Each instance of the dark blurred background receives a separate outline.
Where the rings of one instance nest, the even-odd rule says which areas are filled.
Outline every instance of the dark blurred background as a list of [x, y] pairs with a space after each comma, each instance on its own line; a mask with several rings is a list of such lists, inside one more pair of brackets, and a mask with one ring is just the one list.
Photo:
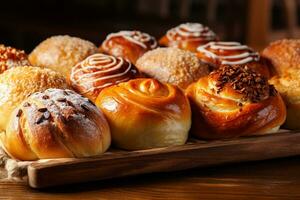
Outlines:
[[90, 40], [99, 46], [101, 42], [107, 34], [121, 30], [140, 30], [148, 33], [158, 38], [164, 34], [168, 29], [183, 22], [199, 22], [207, 25], [219, 35], [222, 40], [234, 40], [249, 44], [257, 48], [267, 44], [271, 40], [284, 37], [299, 37], [298, 24], [300, 16], [300, 12], [298, 12], [300, 5], [300, 0], [31, 0], [21, 1], [12, 0], [8, 1], [1, 1], [0, 20], [0, 43], [24, 49], [29, 53], [39, 42], [52, 35], [67, 34], [84, 38]]

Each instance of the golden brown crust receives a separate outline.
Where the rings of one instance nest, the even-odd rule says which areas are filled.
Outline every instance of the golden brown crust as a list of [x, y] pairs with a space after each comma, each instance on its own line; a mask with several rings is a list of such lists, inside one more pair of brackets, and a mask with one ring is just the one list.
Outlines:
[[0, 45], [0, 73], [2, 73], [8, 69], [15, 67], [22, 66], [26, 66], [30, 65], [28, 60], [27, 55], [24, 51], [16, 49], [12, 47], [7, 47], [1, 44]]
[[175, 48], [157, 48], [157, 49], [150, 51], [146, 53], [137, 61], [136, 65], [140, 72], [148, 76], [159, 80], [160, 81], [176, 85], [182, 88], [186, 88], [188, 85], [209, 73], [208, 65], [202, 62], [197, 58], [195, 54], [187, 51]]
[[107, 118], [111, 128], [112, 138], [113, 143], [118, 147], [130, 150], [145, 149], [175, 145], [180, 145], [186, 142], [191, 123], [191, 113], [188, 100], [180, 89], [169, 84], [164, 84], [154, 79], [135, 79], [130, 81], [106, 88], [101, 92], [96, 101], [96, 105], [102, 110]]
[[1, 140], [6, 150], [13, 158], [21, 160], [32, 160], [52, 158], [73, 157], [82, 157], [93, 156], [101, 154], [107, 150], [110, 144], [110, 132], [108, 124], [102, 112], [93, 104], [89, 100], [70, 90], [54, 89], [47, 89], [46, 91], [34, 93], [23, 102], [12, 114], [5, 133], [1, 134]]
[[207, 27], [202, 25], [203, 24], [195, 23], [184, 23], [186, 24], [181, 24], [171, 29], [159, 40], [159, 44], [162, 46], [167, 47], [174, 47], [186, 50], [193, 52], [197, 52], [197, 47], [211, 41], [215, 41], [218, 40], [216, 34]]
[[295, 69], [300, 69], [300, 40], [298, 39], [282, 39], [284, 40], [280, 40], [273, 42], [267, 47], [262, 51], [262, 56], [266, 58], [274, 69], [277, 74], [280, 75], [284, 74], [287, 70], [294, 68]]
[[149, 34], [138, 31], [120, 31], [120, 32], [109, 34], [105, 40], [100, 47], [100, 51], [104, 53], [118, 57], [121, 57], [128, 60], [132, 63], [135, 64], [138, 58], [140, 57], [146, 52], [153, 49], [157, 48], [157, 43], [156, 39], [152, 36], [149, 35]]
[[49, 69], [45, 69], [34, 67], [25, 66], [21, 67], [12, 68], [6, 71], [0, 75], [0, 130], [5, 130], [7, 122], [11, 112], [29, 95], [33, 93], [38, 91], [42, 91], [49, 88], [68, 88], [66, 81], [63, 76]]
[[49, 68], [54, 70], [62, 74], [68, 79], [70, 75], [71, 68], [84, 59], [90, 55], [99, 51], [96, 46], [90, 42], [76, 37], [71, 37], [66, 35], [64, 36], [54, 36], [47, 39], [42, 42], [33, 50], [29, 56], [29, 60], [32, 65], [36, 66]]
[[116, 57], [99, 53], [90, 56], [83, 61], [79, 63], [74, 67], [72, 69], [70, 79], [73, 87], [76, 91], [92, 100], [94, 102], [103, 88], [108, 87], [141, 76], [135, 66], [128, 61], [120, 57]]
[[300, 129], [299, 119], [300, 115], [300, 70], [296, 69], [291, 69], [286, 72], [280, 76], [274, 76], [271, 80], [270, 78], [269, 82], [274, 85], [283, 98], [285, 102], [287, 109], [287, 118], [284, 127], [288, 129]]
[[272, 86], [268, 85], [267, 80], [252, 71], [241, 66], [235, 67], [227, 65], [227, 69], [222, 68], [212, 73], [209, 76], [201, 78], [198, 82], [191, 84], [186, 91], [191, 103], [193, 114], [193, 120], [191, 132], [197, 137], [207, 139], [215, 139], [228, 138], [246, 135], [263, 134], [273, 132], [277, 130], [284, 123], [286, 115], [286, 109], [282, 99]]
[[252, 69], [256, 72], [261, 74], [267, 78], [271, 77], [270, 76], [268, 65], [265, 60], [260, 57], [259, 53], [254, 51], [253, 49], [246, 45], [242, 45], [241, 43], [237, 42], [229, 42], [219, 41], [217, 42], [210, 42], [197, 48], [197, 57], [204, 62], [208, 63], [211, 69], [217, 69], [225, 65], [242, 65], [242, 66], [246, 65]]

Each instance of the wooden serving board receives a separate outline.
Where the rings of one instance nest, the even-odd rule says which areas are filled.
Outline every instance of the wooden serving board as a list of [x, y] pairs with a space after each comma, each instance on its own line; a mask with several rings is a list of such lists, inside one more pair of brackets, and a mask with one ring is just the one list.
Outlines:
[[28, 166], [28, 181], [30, 186], [34, 188], [41, 188], [65, 184], [107, 179], [147, 173], [175, 171], [199, 167], [204, 167], [229, 163], [249, 161], [263, 160], [267, 159], [300, 155], [300, 132], [290, 132], [277, 133], [270, 135], [240, 138], [230, 140], [214, 141], [204, 141], [192, 139], [185, 145], [165, 148], [161, 148], [139, 151], [130, 151], [112, 150], [99, 157], [84, 158], [78, 159], [62, 159], [50, 160], [43, 162], [34, 162]]

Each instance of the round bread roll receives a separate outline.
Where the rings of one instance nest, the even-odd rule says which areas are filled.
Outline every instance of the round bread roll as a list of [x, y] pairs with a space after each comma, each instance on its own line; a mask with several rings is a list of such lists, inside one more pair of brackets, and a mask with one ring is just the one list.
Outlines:
[[38, 91], [42, 91], [49, 88], [68, 88], [65, 78], [61, 75], [49, 69], [44, 69], [36, 67], [25, 66], [21, 67], [12, 68], [6, 71], [0, 75], [0, 131], [6, 130], [6, 125], [8, 121], [10, 115], [13, 110], [29, 95], [33, 93]]
[[112, 140], [114, 145], [120, 148], [130, 150], [135, 150], [148, 149], [158, 147], [164, 147], [174, 145], [181, 145], [185, 143], [188, 137], [188, 132], [191, 125], [191, 113], [189, 103], [183, 92], [178, 88], [169, 84], [164, 84], [154, 79], [135, 79], [110, 87], [106, 88], [101, 92], [96, 101], [96, 105], [103, 111], [108, 121], [111, 128]]
[[0, 45], [0, 74], [2, 73], [8, 69], [15, 67], [22, 66], [30, 65], [28, 60], [27, 55], [24, 51], [16, 49], [12, 47], [7, 47], [1, 44]]
[[99, 155], [106, 151], [110, 145], [111, 139], [109, 126], [102, 112], [86, 98], [70, 90], [54, 89], [47, 89], [46, 91], [34, 93], [22, 102], [14, 111], [11, 116], [5, 133], [0, 134], [1, 141], [5, 149], [9, 155], [16, 159], [23, 160], [31, 160], [55, 158], [76, 157], [85, 157]]
[[146, 52], [153, 49], [157, 48], [157, 43], [156, 39], [152, 36], [149, 35], [149, 34], [138, 31], [120, 31], [120, 32], [109, 34], [105, 40], [102, 44], [100, 48], [100, 51], [117, 57], [121, 57], [126, 59], [135, 64], [137, 59], [141, 56]]
[[60, 73], [65, 76], [68, 80], [70, 75], [71, 69], [74, 66], [79, 62], [83, 60], [90, 55], [99, 52], [97, 48], [94, 44], [90, 42], [76, 37], [71, 37], [66, 35], [64, 36], [54, 36], [49, 38], [42, 42], [33, 50], [29, 56], [29, 60], [32, 65], [36, 66], [49, 68], [54, 70]]
[[300, 128], [299, 117], [300, 119], [300, 70], [296, 69], [290, 69], [285, 73], [280, 76], [275, 76], [270, 79], [269, 82], [275, 86], [275, 87], [279, 92], [283, 98], [285, 102], [287, 109], [287, 116], [286, 121], [284, 125], [285, 128], [299, 130]]
[[208, 76], [200, 79], [195, 83], [192, 84], [187, 88], [186, 93], [191, 103], [193, 115], [193, 121], [191, 131], [192, 134], [199, 138], [206, 139], [219, 139], [236, 137], [240, 136], [264, 134], [276, 132], [284, 122], [286, 117], [286, 109], [282, 99], [273, 86], [268, 84], [267, 79], [253, 71], [246, 65], [244, 66], [224, 66], [213, 72]]
[[171, 29], [160, 39], [159, 43], [161, 46], [170, 47], [174, 47], [195, 52], [196, 52], [197, 47], [211, 41], [216, 41], [217, 37], [215, 33], [207, 27], [199, 23], [183, 23], [185, 24], [180, 24], [180, 25]]
[[116, 57], [108, 55], [102, 54], [95, 54], [90, 56], [83, 61], [79, 63], [74, 67], [72, 69], [70, 80], [74, 89], [81, 94], [89, 98], [94, 102], [102, 89], [119, 83], [127, 81], [131, 79], [139, 76], [138, 70], [128, 61], [120, 57]]
[[273, 42], [267, 47], [262, 51], [262, 56], [269, 60], [270, 64], [274, 68], [275, 74], [281, 75], [285, 74], [286, 71], [290, 69], [300, 69], [300, 39], [282, 39], [284, 40], [280, 40]]
[[258, 73], [259, 73], [268, 78], [270, 77], [270, 74], [267, 63], [266, 64], [262, 58], [261, 60], [259, 53], [255, 51], [246, 45], [243, 45], [238, 42], [209, 42], [208, 44], [202, 45], [197, 48], [197, 54], [198, 58], [205, 62], [209, 64], [211, 69], [217, 69], [224, 65], [246, 65], [253, 70]]
[[209, 72], [208, 65], [202, 62], [197, 58], [195, 54], [187, 51], [175, 48], [158, 48], [156, 49], [145, 53], [142, 57], [138, 59], [136, 65], [140, 72], [148, 76], [159, 80], [160, 81], [176, 85], [184, 89], [190, 84], [195, 81], [196, 81], [201, 77], [208, 75]]

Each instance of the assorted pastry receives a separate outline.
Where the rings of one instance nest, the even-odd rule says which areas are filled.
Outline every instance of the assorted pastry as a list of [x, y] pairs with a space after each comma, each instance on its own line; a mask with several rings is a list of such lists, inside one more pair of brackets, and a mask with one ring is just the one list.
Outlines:
[[101, 46], [100, 47], [100, 51], [102, 52], [129, 60], [131, 63], [135, 64], [136, 60], [140, 57], [145, 53], [150, 50], [157, 48], [157, 43], [156, 39], [152, 36], [149, 35], [149, 34], [138, 31], [119, 31], [121, 32], [113, 33], [109, 34], [103, 42]]
[[220, 41], [218, 36], [207, 26], [197, 23], [185, 23], [171, 29], [157, 42], [153, 36], [139, 31], [122, 31], [108, 35], [99, 48], [89, 41], [75, 37], [65, 36], [53, 36], [40, 43], [28, 56], [24, 51], [0, 45], [0, 139], [2, 147], [11, 157], [20, 160], [31, 160], [68, 157], [80, 158], [101, 155], [111, 147], [127, 150], [140, 150], [185, 144], [190, 136], [203, 140], [213, 140], [275, 133], [282, 127], [288, 129], [299, 129], [298, 117], [300, 117], [300, 41], [296, 39], [274, 41], [260, 53], [245, 45], [235, 42]]

